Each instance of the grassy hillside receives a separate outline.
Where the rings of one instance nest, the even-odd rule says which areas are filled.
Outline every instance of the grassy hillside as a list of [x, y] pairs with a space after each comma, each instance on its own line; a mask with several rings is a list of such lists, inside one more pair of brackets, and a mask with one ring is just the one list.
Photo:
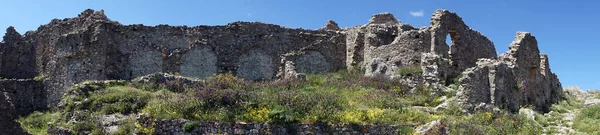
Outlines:
[[[272, 123], [276, 124], [297, 123], [359, 124], [413, 125], [418, 126], [439, 119], [450, 128], [451, 134], [540, 134], [543, 126], [523, 115], [499, 112], [478, 112], [472, 115], [464, 115], [455, 104], [450, 103], [448, 108], [441, 111], [431, 111], [433, 107], [442, 103], [444, 98], [454, 96], [453, 92], [431, 95], [424, 87], [412, 93], [397, 80], [392, 80], [381, 77], [365, 77], [360, 73], [341, 71], [340, 72], [317, 75], [309, 75], [306, 81], [284, 81], [258, 82], [246, 81], [227, 74], [217, 75], [206, 79], [201, 83], [194, 86], [180, 85], [176, 82], [166, 82], [170, 84], [134, 85], [126, 83], [111, 84], [105, 88], [100, 87], [84, 91], [73, 89], [69, 93], [79, 93], [74, 96], [66, 96], [62, 99], [63, 103], [62, 107], [48, 112], [36, 112], [19, 120], [28, 131], [35, 134], [39, 133], [43, 134], [48, 127], [60, 127], [70, 129], [74, 131], [88, 131], [92, 134], [104, 134], [99, 117], [109, 115], [117, 115], [122, 117], [119, 121], [119, 130], [116, 134], [131, 134], [138, 124], [133, 118], [139, 113], [146, 113], [153, 118], [164, 119], [185, 119], [190, 120], [185, 127], [189, 127], [200, 121], [242, 121], [252, 123]], [[410, 134], [413, 129], [408, 129], [400, 134]]]

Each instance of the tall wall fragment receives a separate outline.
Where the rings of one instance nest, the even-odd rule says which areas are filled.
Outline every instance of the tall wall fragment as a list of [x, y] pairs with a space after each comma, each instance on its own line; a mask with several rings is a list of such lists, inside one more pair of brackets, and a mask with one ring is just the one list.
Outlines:
[[36, 76], [35, 67], [35, 50], [34, 46], [26, 42], [20, 33], [17, 32], [14, 27], [10, 27], [6, 29], [6, 33], [3, 37], [3, 43], [0, 47], [1, 52], [0, 69], [0, 77], [11, 78], [21, 78], [19, 79], [28, 78], [32, 78]]
[[[479, 58], [495, 58], [497, 54], [493, 44], [489, 39], [480, 33], [468, 27], [457, 14], [446, 10], [436, 10], [431, 19], [430, 29], [431, 33], [431, 51], [443, 56], [449, 57], [452, 66], [455, 70], [449, 76], [454, 77], [459, 73], [468, 68], [476, 66], [476, 63]], [[446, 40], [452, 40], [450, 45], [446, 45]], [[447, 35], [450, 35], [451, 39], [446, 39]]]

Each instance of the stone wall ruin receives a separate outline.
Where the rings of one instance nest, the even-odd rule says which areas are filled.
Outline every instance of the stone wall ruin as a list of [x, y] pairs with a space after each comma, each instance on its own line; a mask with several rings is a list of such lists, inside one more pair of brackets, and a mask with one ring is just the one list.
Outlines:
[[[343, 69], [364, 71], [366, 75], [383, 75], [401, 78], [412, 86], [426, 88], [435, 93], [456, 90], [464, 109], [471, 110], [483, 103], [512, 110], [522, 105], [532, 105], [539, 110], [545, 111], [553, 103], [557, 102], [562, 91], [561, 85], [556, 75], [550, 71], [547, 55], [540, 55], [535, 37], [529, 33], [519, 32], [507, 53], [497, 58], [493, 42], [483, 35], [467, 26], [457, 14], [446, 10], [436, 10], [432, 16], [430, 26], [418, 28], [403, 23], [389, 13], [374, 14], [367, 24], [342, 29], [333, 21], [329, 20], [324, 27], [318, 30], [293, 29], [271, 24], [255, 22], [235, 22], [219, 26], [177, 26], [159, 25], [155, 26], [133, 25], [123, 25], [106, 17], [103, 12], [89, 9], [73, 18], [55, 19], [33, 31], [21, 35], [12, 28], [8, 28], [0, 47], [0, 76], [7, 78], [44, 78], [41, 82], [50, 106], [56, 105], [66, 89], [77, 83], [87, 80], [130, 80], [137, 77], [156, 72], [177, 73], [186, 76], [202, 78], [221, 73], [230, 73], [242, 78], [252, 80], [269, 80], [291, 78], [302, 78], [306, 74], [332, 72]], [[415, 67], [423, 70], [418, 73], [407, 75], [398, 74], [402, 69]], [[450, 45], [446, 44], [446, 40], [452, 40]]]

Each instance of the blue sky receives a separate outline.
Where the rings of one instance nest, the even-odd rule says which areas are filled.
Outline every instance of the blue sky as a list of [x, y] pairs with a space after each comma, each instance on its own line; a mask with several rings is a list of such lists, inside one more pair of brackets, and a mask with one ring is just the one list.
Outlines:
[[600, 10], [596, 10], [600, 1], [590, 0], [583, 0], [575, 2], [567, 0], [440, 0], [347, 0], [340, 1], [326, 0], [165, 0], [64, 0], [60, 1], [40, 0], [2, 0], [0, 4], [0, 30], [12, 25], [22, 34], [26, 31], [33, 30], [55, 18], [61, 18], [74, 17], [82, 11], [88, 8], [97, 10], [104, 9], [106, 14], [110, 19], [118, 21], [123, 24], [137, 24], [154, 25], [161, 24], [194, 26], [199, 25], [222, 25], [235, 21], [257, 21], [282, 25], [286, 27], [312, 29], [323, 27], [328, 19], [336, 21], [341, 27], [350, 27], [367, 23], [371, 15], [382, 12], [391, 12], [403, 23], [408, 23], [418, 27], [429, 25], [431, 14], [437, 9], [448, 9], [459, 14], [470, 27], [481, 32], [493, 41], [499, 53], [506, 52], [517, 31], [529, 31], [537, 37], [541, 52], [549, 54], [551, 69], [558, 74], [563, 86], [579, 86], [585, 89], [600, 89], [600, 68], [600, 55], [596, 52], [600, 50]]

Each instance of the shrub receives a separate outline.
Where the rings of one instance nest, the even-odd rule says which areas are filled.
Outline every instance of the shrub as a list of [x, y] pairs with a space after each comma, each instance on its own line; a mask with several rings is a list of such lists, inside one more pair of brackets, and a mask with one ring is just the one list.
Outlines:
[[130, 135], [134, 133], [135, 129], [135, 123], [136, 121], [134, 117], [133, 116], [129, 116], [124, 119], [120, 120], [118, 123], [119, 127], [117, 131], [113, 134], [118, 135]]
[[397, 72], [399, 75], [408, 76], [415, 75], [419, 75], [423, 73], [423, 71], [421, 67], [419, 66], [403, 66], [405, 67], [400, 67]]
[[31, 134], [47, 134], [48, 125], [49, 123], [51, 124], [56, 122], [56, 118], [58, 115], [58, 113], [43, 112], [39, 112], [37, 111], [25, 116], [18, 119], [18, 122], [21, 123], [22, 128], [26, 131]]
[[114, 87], [110, 87], [98, 92], [91, 94], [88, 100], [83, 101], [79, 109], [89, 109], [95, 112], [97, 111], [103, 114], [121, 113], [124, 114], [134, 113], [145, 106], [152, 97], [151, 93], [130, 87], [124, 86], [116, 86]]
[[244, 120], [256, 122], [270, 122], [271, 120], [270, 116], [269, 118], [270, 109], [266, 107], [262, 107], [256, 108], [252, 107], [252, 108], [247, 109], [247, 113], [243, 114], [243, 116]]
[[33, 80], [38, 81], [44, 81], [45, 79], [45, 77], [41, 75], [34, 77]]
[[525, 116], [521, 114], [500, 113], [496, 113], [481, 111], [474, 114], [470, 116], [450, 116], [443, 119], [443, 121], [447, 122], [450, 128], [450, 134], [462, 135], [463, 134], [509, 134], [532, 135], [541, 134], [543, 131], [542, 127], [539, 126]]
[[591, 106], [593, 107], [586, 108], [581, 110], [575, 119], [572, 127], [578, 131], [585, 132], [591, 134], [600, 134], [600, 125], [600, 114], [600, 106]]
[[197, 121], [189, 121], [185, 123], [183, 128], [184, 130], [184, 132], [188, 133], [193, 131], [195, 128], [200, 126], [201, 122]]

